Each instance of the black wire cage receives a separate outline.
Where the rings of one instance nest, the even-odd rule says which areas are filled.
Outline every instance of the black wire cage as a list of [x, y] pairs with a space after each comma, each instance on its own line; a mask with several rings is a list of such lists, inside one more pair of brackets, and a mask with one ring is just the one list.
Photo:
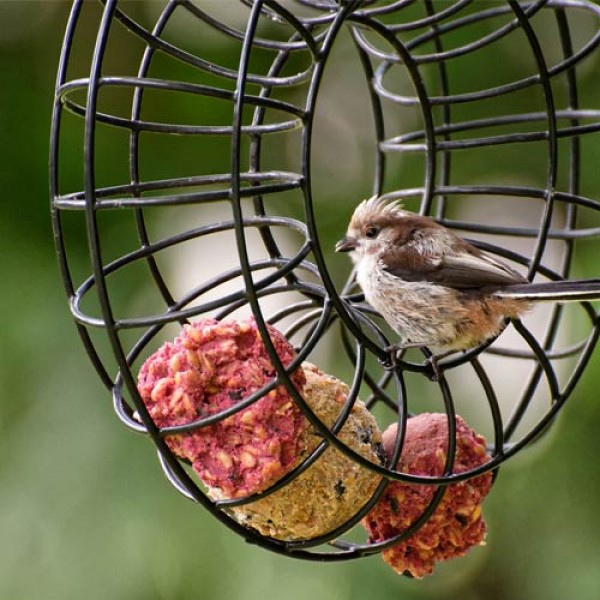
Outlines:
[[[593, 241], [600, 233], [599, 207], [586, 153], [598, 148], [600, 104], [596, 82], [600, 66], [600, 6], [588, 0], [386, 0], [241, 0], [235, 3], [165, 0], [141, 16], [140, 6], [116, 0], [75, 1], [68, 22], [58, 70], [51, 136], [50, 171], [53, 224], [60, 266], [74, 321], [90, 359], [113, 398], [116, 415], [131, 429], [151, 436], [167, 477], [182, 494], [200, 504], [245, 539], [275, 552], [312, 560], [345, 560], [379, 552], [413, 533], [436, 508], [446, 485], [494, 470], [541, 435], [570, 396], [589, 361], [600, 331], [597, 309], [588, 301], [576, 305], [573, 317], [559, 304], [546, 309], [541, 322], [514, 321], [499, 339], [444, 361], [444, 376], [436, 383], [426, 381], [426, 356], [407, 353], [392, 373], [379, 364], [393, 338], [354, 286], [351, 268], [333, 256], [333, 238], [320, 221], [335, 222], [335, 236], [342, 237], [351, 210], [367, 194], [396, 198], [467, 236], [479, 247], [514, 263], [531, 278], [561, 280], [592, 263]], [[165, 435], [202, 427], [228, 415], [162, 430], [152, 421], [137, 391], [136, 373], [144, 358], [183, 324], [208, 314], [218, 320], [245, 311], [253, 315], [277, 373], [277, 383], [288, 389], [324, 440], [293, 474], [299, 475], [330, 444], [383, 478], [372, 499], [343, 525], [315, 539], [285, 542], [244, 527], [229, 515], [230, 500], [213, 501], [164, 442]], [[448, 456], [443, 477], [423, 477], [402, 473], [358, 456], [336, 437], [359, 393], [369, 408], [404, 426], [424, 394], [435, 394], [449, 424]], [[343, 123], [344, 129], [367, 128], [369, 154], [362, 157], [372, 171], [372, 186], [359, 197], [332, 200], [332, 189], [321, 199], [316, 181], [321, 166], [320, 111], [331, 89], [352, 97], [335, 77], [339, 44], [355, 85], [362, 86], [359, 121]], [[439, 486], [427, 510], [400, 536], [379, 544], [341, 539], [375, 505], [388, 480]], [[352, 381], [347, 407], [331, 430], [319, 421], [298, 395], [288, 374], [305, 359], [320, 360], [336, 345], [337, 368]], [[455, 415], [465, 394], [475, 401], [488, 433], [491, 461], [476, 469], [453, 474]], [[268, 335], [267, 324], [280, 328], [299, 352], [292, 366], [283, 366]], [[344, 148], [328, 139], [329, 161], [343, 160]], [[125, 75], [123, 55], [136, 56], [136, 72]], [[174, 273], [184, 262], [193, 264], [180, 282]], [[73, 240], [84, 231], [88, 252]], [[393, 465], [404, 441], [397, 436]], [[290, 477], [260, 495], [279, 489]]]

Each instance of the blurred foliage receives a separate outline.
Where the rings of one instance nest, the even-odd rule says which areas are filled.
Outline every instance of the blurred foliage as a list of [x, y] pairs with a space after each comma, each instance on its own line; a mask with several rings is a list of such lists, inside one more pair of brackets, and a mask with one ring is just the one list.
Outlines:
[[[378, 557], [330, 565], [289, 560], [247, 545], [191, 503], [179, 496], [163, 477], [151, 443], [126, 431], [114, 416], [110, 397], [88, 362], [71, 321], [57, 269], [49, 217], [47, 171], [49, 129], [55, 72], [70, 2], [0, 2], [0, 66], [4, 83], [0, 88], [0, 180], [3, 192], [0, 244], [4, 291], [1, 296], [0, 427], [0, 597], [13, 600], [54, 599], [172, 600], [226, 598], [254, 600], [282, 595], [288, 600], [304, 598], [343, 600], [370, 598], [493, 600], [564, 600], [596, 600], [600, 589], [599, 552], [600, 541], [599, 388], [600, 366], [597, 355], [550, 436], [506, 465], [484, 509], [490, 529], [487, 548], [477, 549], [464, 559], [440, 566], [435, 576], [423, 581], [411, 581], [394, 574]], [[359, 168], [326, 192], [329, 200], [339, 207], [346, 192], [368, 194], [370, 166]], [[340, 214], [323, 210], [323, 234], [331, 241], [340, 233]], [[199, 161], [216, 161], [216, 153], [194, 149], [183, 166], [188, 172]], [[87, 260], [84, 230], [72, 240], [84, 266]], [[597, 162], [600, 146], [596, 138], [583, 159]], [[600, 196], [600, 171], [588, 168], [595, 178], [587, 184]], [[131, 3], [131, 11], [156, 10], [155, 3]], [[81, 176], [74, 157], [71, 175], [75, 188]], [[75, 134], [69, 147], [75, 158], [81, 154]], [[125, 71], [129, 67], [125, 49], [116, 59]], [[116, 241], [127, 228], [123, 223], [115, 223]], [[475, 157], [467, 167], [475, 172], [482, 166]], [[471, 65], [485, 76], [486, 64]], [[510, 163], [500, 162], [498, 170], [510, 169]], [[95, 36], [90, 26], [82, 35]]]

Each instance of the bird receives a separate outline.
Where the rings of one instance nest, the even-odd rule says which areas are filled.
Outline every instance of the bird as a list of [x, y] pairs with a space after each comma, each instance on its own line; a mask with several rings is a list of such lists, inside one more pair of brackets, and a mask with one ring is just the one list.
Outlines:
[[368, 303], [377, 310], [399, 337], [398, 343], [386, 348], [390, 358], [383, 364], [393, 368], [399, 351], [409, 348], [427, 348], [433, 355], [430, 362], [435, 376], [439, 376], [437, 359], [452, 353], [474, 348], [498, 336], [509, 320], [519, 318], [537, 302], [546, 301], [566, 302], [600, 299], [600, 279], [566, 280], [533, 283], [503, 261], [479, 249], [430, 217], [405, 211], [400, 203], [374, 196], [361, 202], [354, 211], [345, 235], [335, 246], [336, 252], [348, 252], [355, 265], [355, 277]]

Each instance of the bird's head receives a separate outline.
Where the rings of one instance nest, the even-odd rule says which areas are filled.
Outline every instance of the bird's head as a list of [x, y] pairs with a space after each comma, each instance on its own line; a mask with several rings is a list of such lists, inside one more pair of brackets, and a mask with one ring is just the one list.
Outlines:
[[357, 206], [350, 221], [345, 237], [338, 241], [334, 249], [338, 252], [349, 252], [353, 260], [357, 262], [366, 255], [379, 255], [392, 244], [397, 243], [402, 235], [403, 223], [410, 214], [403, 210], [400, 204], [396, 202], [384, 200], [375, 196], [369, 199], [364, 200]]

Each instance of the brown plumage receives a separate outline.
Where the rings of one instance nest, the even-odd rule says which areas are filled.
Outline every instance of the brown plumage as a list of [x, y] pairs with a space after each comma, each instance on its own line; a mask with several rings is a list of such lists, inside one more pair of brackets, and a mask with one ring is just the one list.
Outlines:
[[463, 350], [474, 347], [499, 334], [507, 319], [518, 318], [536, 301], [571, 301], [600, 298], [600, 280], [529, 283], [526, 278], [500, 260], [481, 251], [430, 218], [405, 211], [397, 204], [374, 197], [361, 203], [355, 210], [346, 235], [336, 246], [337, 251], [350, 252], [356, 267], [356, 278], [370, 304], [378, 310], [400, 337], [398, 348], [427, 347], [435, 351]]

